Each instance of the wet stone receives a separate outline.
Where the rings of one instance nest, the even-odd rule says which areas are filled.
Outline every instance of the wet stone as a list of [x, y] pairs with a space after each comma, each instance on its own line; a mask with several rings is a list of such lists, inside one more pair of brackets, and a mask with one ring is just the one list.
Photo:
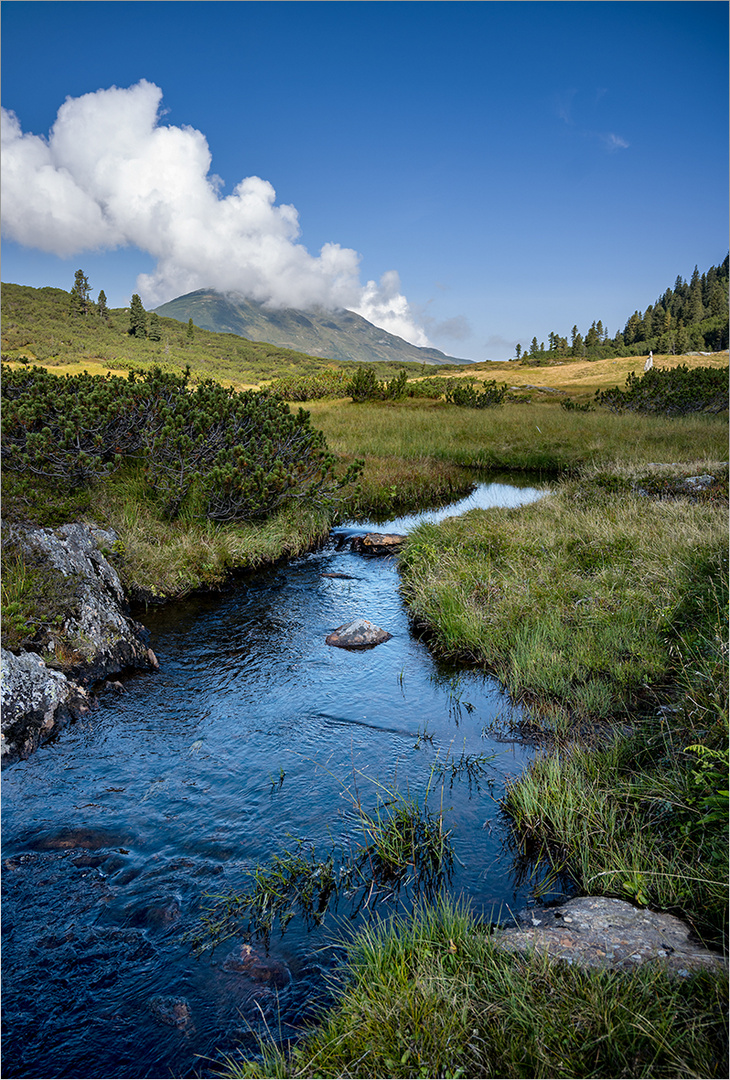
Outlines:
[[371, 648], [391, 639], [391, 634], [364, 618], [359, 618], [349, 623], [341, 625], [328, 635], [325, 640], [327, 645], [340, 648], [355, 650]]
[[192, 1027], [192, 1012], [188, 1001], [185, 997], [166, 996], [162, 995], [151, 998], [148, 1004], [149, 1011], [155, 1019], [164, 1024], [182, 1031], [189, 1031]]
[[392, 534], [370, 533], [364, 536], [355, 536], [351, 538], [350, 546], [352, 551], [363, 554], [378, 555], [389, 555], [397, 552], [407, 538], [405, 534]]

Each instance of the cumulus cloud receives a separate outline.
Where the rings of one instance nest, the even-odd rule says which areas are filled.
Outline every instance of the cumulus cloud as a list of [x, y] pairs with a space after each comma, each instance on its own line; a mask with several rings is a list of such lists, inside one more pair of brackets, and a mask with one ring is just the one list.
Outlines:
[[16, 114], [2, 109], [3, 233], [20, 244], [67, 258], [84, 251], [133, 245], [155, 257], [155, 271], [139, 276], [136, 287], [148, 308], [203, 286], [242, 294], [273, 306], [350, 308], [383, 328], [421, 346], [429, 341], [413, 317], [395, 271], [386, 272], [379, 282], [360, 283], [358, 252], [335, 243], [326, 244], [313, 256], [299, 240], [300, 228], [296, 207], [276, 204], [276, 192], [269, 182], [256, 176], [245, 177], [225, 198], [219, 194], [221, 179], [210, 173], [211, 156], [205, 135], [192, 128], [161, 124], [161, 89], [144, 79], [130, 88], [111, 87], [65, 101], [47, 138], [23, 132]]

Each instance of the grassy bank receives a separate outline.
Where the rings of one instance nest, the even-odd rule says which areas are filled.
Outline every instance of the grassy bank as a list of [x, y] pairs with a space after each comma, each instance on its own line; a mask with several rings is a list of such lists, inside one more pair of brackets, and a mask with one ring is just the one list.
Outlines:
[[[528, 506], [510, 511], [475, 511], [437, 526], [423, 525], [411, 535], [400, 561], [403, 594], [416, 621], [429, 630], [436, 651], [485, 665], [497, 675], [515, 698], [529, 701], [557, 720], [575, 717], [589, 721], [627, 713], [648, 690], [670, 680], [672, 664], [670, 631], [686, 612], [687, 597], [705, 588], [708, 577], [720, 572], [726, 550], [727, 514], [722, 495], [718, 504], [710, 491], [701, 498], [653, 499], [636, 490], [663, 478], [656, 468], [646, 475], [588, 470], [580, 480], [564, 482], [550, 496]], [[727, 469], [704, 461], [673, 472], [715, 469], [727, 473]]]
[[521, 959], [499, 953], [465, 909], [447, 903], [417, 912], [413, 918], [361, 931], [350, 950], [348, 971], [342, 973], [338, 1004], [320, 1027], [290, 1051], [269, 1050], [260, 1062], [232, 1062], [222, 1075], [229, 1077], [578, 1077], [720, 1077], [726, 1075], [727, 1056], [723, 1049], [725, 998], [724, 981], [700, 976], [672, 982], [657, 969], [639, 969], [633, 973], [584, 972], [575, 967], [552, 965], [535, 955]]

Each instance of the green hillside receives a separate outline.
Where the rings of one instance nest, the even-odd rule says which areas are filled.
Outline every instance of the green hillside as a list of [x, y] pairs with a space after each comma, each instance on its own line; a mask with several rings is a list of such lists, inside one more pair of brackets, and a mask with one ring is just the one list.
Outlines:
[[[71, 293], [51, 286], [39, 289], [13, 284], [2, 284], [2, 359], [6, 362], [25, 360], [60, 370], [79, 371], [86, 367], [92, 373], [127, 370], [130, 366], [146, 369], [155, 363], [170, 371], [183, 372], [188, 365], [196, 378], [209, 377], [238, 386], [257, 385], [268, 380], [289, 375], [309, 375], [326, 369], [355, 370], [359, 365], [313, 356], [285, 347], [247, 340], [232, 333], [217, 333], [195, 326], [190, 330], [187, 324], [168, 317], [158, 316], [159, 341], [130, 335], [130, 312], [128, 308], [111, 309], [101, 315], [97, 304], [89, 302], [87, 314], [73, 310]], [[423, 364], [384, 364], [377, 369], [384, 376], [391, 376], [404, 366], [416, 373], [421, 373]]]

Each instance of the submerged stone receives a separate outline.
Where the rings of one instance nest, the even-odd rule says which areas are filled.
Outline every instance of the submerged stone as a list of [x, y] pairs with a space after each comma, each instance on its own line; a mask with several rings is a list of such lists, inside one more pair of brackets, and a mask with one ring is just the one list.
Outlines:
[[235, 947], [223, 963], [223, 971], [243, 974], [256, 983], [269, 985], [281, 989], [289, 985], [292, 980], [291, 972], [288, 966], [283, 961], [264, 955], [249, 944], [245, 943]]

